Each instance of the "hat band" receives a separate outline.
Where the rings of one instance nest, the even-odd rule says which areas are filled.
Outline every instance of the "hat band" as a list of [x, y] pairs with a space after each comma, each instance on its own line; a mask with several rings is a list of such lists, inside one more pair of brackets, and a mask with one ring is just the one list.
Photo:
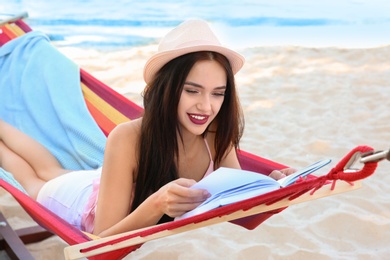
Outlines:
[[198, 40], [194, 40], [196, 41], [185, 42], [181, 44], [177, 45], [173, 48], [164, 50], [167, 51], [173, 51], [179, 49], [187, 48], [192, 47], [199, 48], [199, 46], [213, 46], [222, 47], [219, 42], [212, 41]]

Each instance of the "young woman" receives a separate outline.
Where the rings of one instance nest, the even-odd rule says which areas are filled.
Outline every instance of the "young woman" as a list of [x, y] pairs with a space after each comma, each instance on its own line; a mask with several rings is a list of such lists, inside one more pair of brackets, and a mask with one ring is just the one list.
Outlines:
[[[236, 153], [243, 129], [243, 119], [235, 87], [234, 76], [244, 64], [244, 58], [232, 50], [222, 47], [205, 21], [192, 20], [183, 23], [166, 35], [160, 43], [158, 53], [151, 57], [144, 67], [144, 78], [147, 85], [144, 92], [144, 114], [142, 118], [119, 125], [110, 134], [107, 141], [103, 167], [96, 170], [82, 172], [64, 170], [50, 152], [37, 142], [0, 119], [0, 166], [12, 173], [31, 196], [76, 227], [100, 236], [106, 236], [144, 227], [167, 221], [193, 209], [204, 201], [209, 195], [206, 190], [189, 189], [192, 185], [219, 167], [240, 168]], [[293, 171], [289, 169], [279, 171], [273, 171], [272, 175], [276, 180]]]

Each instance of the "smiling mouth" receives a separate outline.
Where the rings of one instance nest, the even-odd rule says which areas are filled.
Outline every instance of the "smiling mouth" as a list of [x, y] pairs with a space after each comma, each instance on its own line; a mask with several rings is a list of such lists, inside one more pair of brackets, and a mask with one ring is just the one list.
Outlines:
[[209, 118], [209, 116], [205, 115], [192, 114], [188, 114], [190, 121], [195, 124], [200, 125], [207, 123], [207, 122]]

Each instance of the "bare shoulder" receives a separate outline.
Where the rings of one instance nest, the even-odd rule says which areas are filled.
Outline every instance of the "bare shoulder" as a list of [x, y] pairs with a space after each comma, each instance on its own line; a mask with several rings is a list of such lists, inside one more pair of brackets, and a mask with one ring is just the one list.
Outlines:
[[137, 119], [125, 123], [121, 123], [112, 130], [108, 137], [106, 147], [106, 154], [111, 154], [117, 156], [121, 156], [125, 154], [132, 155], [136, 155], [137, 151], [138, 144], [140, 136], [142, 119]]
[[140, 134], [142, 120], [141, 118], [139, 119], [133, 120], [128, 122], [122, 123], [115, 127], [109, 135], [108, 138], [110, 141], [119, 142], [132, 142], [138, 139]]
[[109, 171], [111, 176], [113, 173], [118, 174], [122, 173], [121, 178], [128, 175], [129, 171], [134, 173], [134, 171], [137, 165], [138, 149], [137, 149], [140, 136], [142, 119], [139, 119], [120, 124], [113, 129], [108, 137], [105, 151], [105, 155], [103, 171]]

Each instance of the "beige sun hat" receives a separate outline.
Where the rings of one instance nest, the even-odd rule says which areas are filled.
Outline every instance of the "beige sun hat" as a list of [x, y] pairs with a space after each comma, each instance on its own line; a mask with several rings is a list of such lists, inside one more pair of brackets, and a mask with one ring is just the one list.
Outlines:
[[223, 47], [211, 29], [206, 21], [200, 20], [187, 20], [169, 32], [159, 43], [158, 52], [151, 57], [146, 63], [144, 69], [144, 79], [147, 84], [151, 81], [156, 73], [167, 63], [173, 59], [188, 53], [203, 51], [213, 51], [224, 55], [229, 61], [232, 67], [233, 73], [236, 74], [242, 67], [245, 60], [243, 56], [236, 52], [225, 47]]

